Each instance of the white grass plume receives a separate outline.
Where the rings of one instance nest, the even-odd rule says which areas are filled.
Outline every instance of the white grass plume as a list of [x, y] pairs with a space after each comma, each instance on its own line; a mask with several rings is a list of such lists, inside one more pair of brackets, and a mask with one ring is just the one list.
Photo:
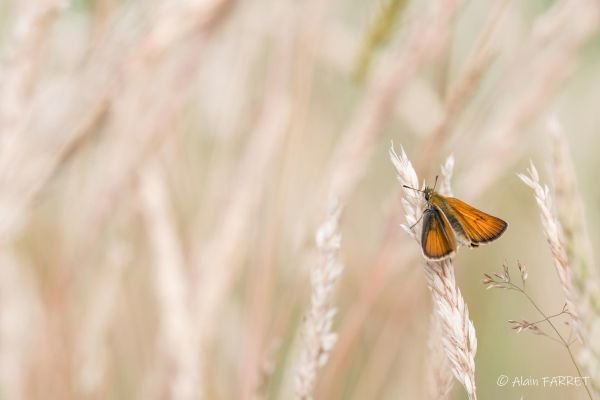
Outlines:
[[543, 231], [549, 245], [557, 274], [563, 291], [565, 296], [571, 318], [571, 325], [581, 340], [582, 336], [577, 296], [573, 288], [573, 283], [572, 269], [568, 262], [566, 252], [563, 244], [562, 229], [559, 221], [553, 213], [552, 209], [553, 205], [549, 187], [545, 184], [541, 184], [538, 172], [532, 161], [529, 166], [528, 175], [518, 174], [519, 178], [528, 186], [533, 190], [536, 202], [540, 211], [540, 218], [542, 223]]
[[442, 329], [441, 322], [436, 313], [432, 313], [430, 319], [429, 336], [427, 344], [427, 355], [425, 363], [425, 387], [428, 399], [433, 400], [443, 400], [448, 399], [454, 384], [453, 374], [449, 360], [445, 353], [443, 344], [440, 340], [442, 333]]
[[[425, 260], [424, 269], [432, 296], [434, 312], [440, 323], [443, 347], [451, 366], [452, 372], [457, 380], [462, 384], [471, 400], [476, 399], [475, 370], [475, 356], [477, 348], [477, 342], [474, 325], [470, 319], [467, 306], [456, 284], [452, 258], [439, 262], [433, 262]], [[420, 243], [419, 236], [416, 231], [419, 227], [410, 228], [420, 217], [422, 213], [422, 203], [421, 196], [413, 190], [405, 189], [402, 202], [406, 217], [407, 225], [403, 227]], [[417, 175], [403, 148], [398, 156], [392, 146], [390, 150], [390, 158], [396, 169], [398, 180], [401, 184], [416, 188], [418, 183]], [[450, 191], [446, 184], [453, 168], [453, 159], [449, 158], [443, 168], [443, 189]], [[438, 392], [445, 392], [443, 386]]]
[[555, 217], [561, 230], [562, 243], [567, 262], [572, 271], [572, 289], [576, 297], [582, 343], [577, 350], [577, 359], [587, 375], [592, 376], [592, 386], [597, 396], [600, 389], [600, 343], [592, 339], [600, 336], [600, 283], [594, 260], [592, 246], [587, 229], [587, 222], [585, 214], [585, 207], [578, 188], [577, 179], [569, 149], [569, 145], [557, 116], [551, 115], [547, 122], [547, 126], [553, 142], [553, 156], [550, 164], [554, 189], [553, 193], [555, 200]]
[[323, 259], [321, 263], [313, 267], [310, 272], [311, 290], [311, 296], [310, 309], [305, 313], [301, 334], [301, 346], [299, 358], [296, 370], [296, 394], [295, 398], [304, 400], [313, 399], [318, 370], [325, 364], [337, 339], [337, 335], [332, 332], [332, 324], [336, 309], [331, 303], [335, 285], [343, 268], [338, 256], [341, 240], [338, 225], [341, 209], [335, 205], [330, 208], [326, 221], [319, 228], [316, 235], [316, 245]]

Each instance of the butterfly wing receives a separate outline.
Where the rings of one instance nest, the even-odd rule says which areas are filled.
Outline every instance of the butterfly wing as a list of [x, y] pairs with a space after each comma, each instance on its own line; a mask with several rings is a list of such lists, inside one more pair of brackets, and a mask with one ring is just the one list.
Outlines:
[[448, 257], [452, 255], [456, 248], [456, 243], [454, 235], [448, 222], [440, 210], [436, 206], [425, 210], [423, 215], [423, 219], [421, 243], [424, 256], [431, 260], [440, 260]]
[[444, 198], [445, 202], [445, 206], [442, 210], [452, 226], [459, 236], [464, 236], [469, 241], [471, 246], [476, 247], [477, 245], [487, 243], [497, 239], [504, 233], [507, 228], [508, 224], [501, 219], [490, 215], [473, 207], [458, 199], [457, 198]]

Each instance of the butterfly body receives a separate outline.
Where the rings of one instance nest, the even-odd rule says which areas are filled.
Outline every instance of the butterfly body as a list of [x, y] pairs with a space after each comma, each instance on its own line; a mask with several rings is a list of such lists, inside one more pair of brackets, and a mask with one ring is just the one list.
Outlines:
[[464, 245], [471, 247], [477, 247], [481, 244], [487, 243], [497, 239], [506, 231], [508, 224], [501, 219], [483, 212], [455, 198], [447, 197], [435, 192], [434, 188], [427, 187], [422, 192], [427, 203], [422, 218], [423, 222], [421, 236], [421, 244], [424, 256], [431, 260], [442, 260], [452, 256], [457, 248], [457, 241]]

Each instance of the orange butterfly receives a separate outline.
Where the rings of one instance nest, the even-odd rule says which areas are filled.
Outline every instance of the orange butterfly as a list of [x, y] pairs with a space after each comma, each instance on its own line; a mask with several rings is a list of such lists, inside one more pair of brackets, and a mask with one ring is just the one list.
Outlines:
[[421, 239], [421, 244], [424, 256], [428, 259], [437, 261], [453, 256], [457, 248], [456, 237], [462, 243], [470, 247], [475, 247], [498, 239], [507, 229], [508, 224], [503, 220], [485, 213], [455, 198], [446, 197], [434, 191], [437, 181], [437, 177], [433, 188], [426, 186], [424, 190], [415, 189], [403, 184], [403, 187], [422, 192], [427, 203], [424, 211], [421, 217], [413, 226], [423, 219]]

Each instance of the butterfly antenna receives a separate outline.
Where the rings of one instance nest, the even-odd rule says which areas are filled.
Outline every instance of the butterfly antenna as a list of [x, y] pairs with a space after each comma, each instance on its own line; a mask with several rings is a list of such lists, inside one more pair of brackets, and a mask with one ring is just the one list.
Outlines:
[[406, 185], [401, 185], [405, 188], [406, 188], [414, 190], [419, 192], [423, 192], [422, 190], [416, 189]]
[[434, 185], [433, 190], [435, 190], [438, 180], [438, 177], [440, 176], [436, 175]]

